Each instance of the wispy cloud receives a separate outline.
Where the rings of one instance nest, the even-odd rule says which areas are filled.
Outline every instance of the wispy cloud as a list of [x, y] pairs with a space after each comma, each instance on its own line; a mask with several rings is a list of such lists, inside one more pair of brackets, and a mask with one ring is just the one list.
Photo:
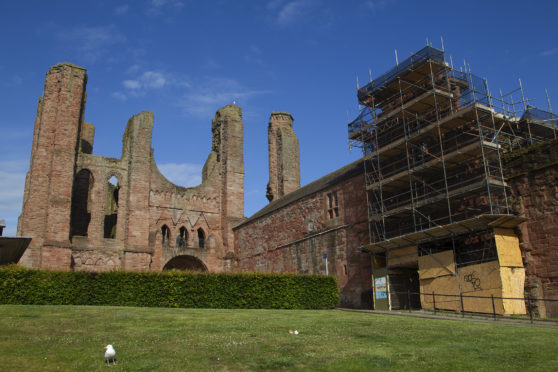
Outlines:
[[[191, 85], [184, 79], [179, 78], [175, 75], [161, 71], [155, 71], [149, 70], [141, 73], [135, 78], [122, 81], [122, 86], [125, 92], [119, 91], [113, 93], [111, 97], [121, 100], [126, 100], [128, 96], [136, 97], [139, 96], [143, 96], [149, 92], [149, 91], [161, 89], [167, 87], [178, 87], [187, 88]], [[141, 69], [138, 65], [134, 65], [128, 69], [128, 72], [132, 71], [137, 72]]]
[[201, 183], [201, 174], [203, 166], [198, 164], [184, 163], [167, 163], [163, 164], [158, 164], [157, 166], [163, 175], [170, 181], [180, 186], [186, 187], [190, 187], [198, 185]]
[[161, 15], [168, 11], [177, 11], [181, 10], [184, 6], [183, 2], [176, 0], [151, 0], [147, 10], [147, 14], [155, 16]]
[[[278, 13], [276, 20], [277, 24], [284, 26], [290, 25], [304, 18], [312, 9], [316, 4], [314, 0], [295, 0], [282, 4], [274, 4]], [[270, 5], [268, 3], [268, 8]]]
[[260, 95], [270, 93], [268, 91], [249, 89], [233, 79], [219, 78], [207, 78], [192, 84], [191, 89], [178, 101], [178, 105], [184, 109], [185, 113], [201, 117], [206, 117], [211, 115], [219, 108], [225, 105], [234, 103], [243, 104], [251, 98]]
[[104, 26], [86, 26], [78, 27], [73, 29], [60, 31], [57, 35], [58, 41], [70, 46], [74, 46], [76, 54], [82, 57], [89, 62], [94, 62], [98, 60], [109, 53], [109, 47], [126, 42], [126, 36], [120, 32], [114, 25], [106, 25]]
[[540, 56], [545, 57], [554, 55], [558, 53], [558, 48], [553, 48], [555, 49], [551, 49], [543, 51], [539, 53]]
[[123, 15], [127, 13], [129, 9], [129, 5], [125, 4], [123, 5], [121, 5], [115, 8], [113, 13], [115, 14], [113, 15]]
[[17, 219], [21, 211], [25, 181], [26, 172], [29, 166], [28, 161], [20, 160], [22, 161], [4, 161], [0, 162], [0, 218], [6, 220], [7, 227], [4, 235], [15, 235], [17, 227]]
[[123, 93], [119, 91], [115, 91], [117, 92], [113, 92], [111, 96], [116, 99], [121, 101], [125, 101], [127, 98], [127, 96]]

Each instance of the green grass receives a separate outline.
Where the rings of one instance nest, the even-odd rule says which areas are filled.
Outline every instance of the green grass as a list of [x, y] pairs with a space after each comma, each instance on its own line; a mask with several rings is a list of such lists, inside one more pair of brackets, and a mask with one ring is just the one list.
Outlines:
[[[0, 370], [86, 370], [168, 371], [179, 370], [276, 370], [367, 371], [375, 369], [390, 370], [558, 370], [558, 330], [497, 324], [478, 323], [335, 311], [269, 310], [229, 310], [105, 307], [0, 305]], [[109, 367], [104, 364], [103, 346], [112, 343], [117, 351], [117, 364]], [[289, 335], [289, 329], [298, 329], [299, 335]]]

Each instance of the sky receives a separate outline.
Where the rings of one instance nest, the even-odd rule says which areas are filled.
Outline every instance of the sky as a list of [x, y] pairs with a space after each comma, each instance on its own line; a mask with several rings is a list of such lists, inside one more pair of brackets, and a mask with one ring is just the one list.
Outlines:
[[268, 179], [267, 126], [271, 111], [288, 111], [294, 118], [294, 129], [300, 142], [301, 184], [305, 185], [361, 157], [360, 149], [348, 149], [347, 121], [359, 115], [356, 94], [357, 79], [362, 85], [395, 65], [395, 50], [400, 61], [428, 44], [445, 50], [456, 64], [466, 63], [475, 75], [487, 78], [491, 91], [516, 89], [520, 78], [530, 103], [547, 110], [546, 88], [552, 104], [558, 112], [558, 1], [478, 1], [456, 2], [388, 0], [356, 0], [336, 1], [316, 0], [220, 1], [166, 0], [28, 1], [1, 1], [0, 11], [0, 219], [6, 219], [5, 235], [15, 235], [29, 160], [37, 101], [43, 92], [45, 75], [51, 65], [61, 62], [69, 62], [86, 68], [88, 75], [85, 121], [96, 125], [93, 154], [117, 158], [121, 156], [122, 136], [128, 119], [144, 109], [155, 113], [152, 147], [158, 167], [169, 180], [181, 186], [195, 186], [201, 182], [201, 169], [211, 148], [211, 120], [218, 109], [235, 101], [242, 108], [244, 125], [245, 215], [250, 216], [267, 204], [265, 196]]

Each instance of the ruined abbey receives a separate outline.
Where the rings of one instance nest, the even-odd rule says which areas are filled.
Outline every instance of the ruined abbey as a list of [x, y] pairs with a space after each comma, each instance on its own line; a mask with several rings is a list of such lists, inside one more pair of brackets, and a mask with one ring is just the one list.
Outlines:
[[[484, 82], [468, 72], [455, 70], [446, 63], [443, 52], [428, 46], [357, 91], [363, 110], [349, 125], [349, 142], [362, 148], [363, 157], [301, 188], [300, 182], [299, 143], [293, 128], [293, 118], [288, 112], [272, 112], [268, 123], [269, 179], [266, 195], [270, 203], [248, 219], [244, 214], [243, 125], [241, 107], [232, 104], [219, 109], [211, 123], [212, 143], [199, 186], [186, 188], [171, 183], [158, 171], [151, 146], [153, 114], [145, 111], [130, 118], [124, 132], [120, 159], [93, 155], [94, 125], [84, 122], [87, 77], [85, 69], [64, 62], [50, 68], [37, 109], [30, 166], [26, 180], [23, 207], [18, 226], [18, 235], [33, 238], [19, 264], [48, 269], [98, 271], [113, 270], [199, 270], [215, 272], [260, 271], [329, 274], [337, 277], [343, 306], [384, 309], [433, 308], [459, 310], [459, 302], [454, 297], [432, 303], [432, 293], [497, 297], [492, 310], [501, 314], [525, 314], [525, 304], [511, 298], [558, 298], [558, 151], [556, 115], [528, 106], [516, 111], [517, 101], [497, 103]], [[462, 311], [489, 312], [478, 300], [461, 300]], [[558, 303], [536, 303], [539, 314], [558, 314]]]

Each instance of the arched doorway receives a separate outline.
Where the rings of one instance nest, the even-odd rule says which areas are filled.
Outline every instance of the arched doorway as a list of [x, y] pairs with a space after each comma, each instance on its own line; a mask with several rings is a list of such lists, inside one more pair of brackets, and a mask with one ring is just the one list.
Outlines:
[[173, 258], [167, 262], [163, 268], [163, 270], [170, 270], [174, 269], [178, 270], [201, 271], [208, 271], [208, 270], [204, 263], [199, 259], [193, 256], [185, 255], [181, 255]]

